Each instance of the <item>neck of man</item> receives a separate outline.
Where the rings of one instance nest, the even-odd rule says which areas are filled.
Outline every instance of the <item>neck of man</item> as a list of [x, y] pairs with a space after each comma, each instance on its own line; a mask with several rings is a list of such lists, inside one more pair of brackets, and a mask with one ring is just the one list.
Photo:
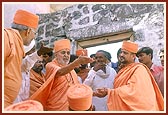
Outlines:
[[153, 63], [152, 62], [152, 61], [149, 62], [145, 64], [149, 69], [150, 69]]

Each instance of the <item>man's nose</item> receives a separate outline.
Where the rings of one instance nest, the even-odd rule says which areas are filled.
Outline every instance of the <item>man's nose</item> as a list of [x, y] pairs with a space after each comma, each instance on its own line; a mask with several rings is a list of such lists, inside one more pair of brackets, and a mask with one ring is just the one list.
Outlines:
[[123, 56], [124, 54], [122, 51], [119, 56]]

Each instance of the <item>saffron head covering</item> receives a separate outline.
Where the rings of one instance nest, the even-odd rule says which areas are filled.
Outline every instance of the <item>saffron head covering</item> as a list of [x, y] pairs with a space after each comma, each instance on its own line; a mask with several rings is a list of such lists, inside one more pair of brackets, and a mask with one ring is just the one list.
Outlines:
[[72, 86], [68, 89], [67, 96], [69, 104], [69, 107], [73, 110], [78, 111], [82, 111], [87, 110], [91, 107], [92, 103], [92, 97], [93, 93], [92, 89], [88, 86], [84, 84], [76, 84]]
[[135, 43], [130, 41], [123, 41], [122, 48], [123, 49], [133, 53], [137, 53], [138, 49], [138, 44]]
[[36, 15], [24, 10], [17, 10], [14, 17], [13, 21], [14, 23], [23, 25], [34, 28], [37, 28], [39, 19], [40, 18]]
[[41, 103], [37, 101], [33, 100], [25, 100], [27, 101], [23, 101], [18, 103], [13, 104], [9, 106], [4, 109], [6, 111], [43, 111], [43, 107]]
[[76, 55], [79, 56], [88, 56], [87, 50], [85, 49], [79, 49], [77, 50], [76, 51]]
[[68, 39], [62, 39], [55, 41], [54, 46], [54, 51], [57, 52], [63, 49], [69, 49], [70, 51], [70, 40]]

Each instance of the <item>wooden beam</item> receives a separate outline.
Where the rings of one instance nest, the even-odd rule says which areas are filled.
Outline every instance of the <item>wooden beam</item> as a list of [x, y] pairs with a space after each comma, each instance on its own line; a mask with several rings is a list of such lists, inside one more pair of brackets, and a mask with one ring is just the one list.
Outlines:
[[[89, 47], [93, 47], [94, 46], [107, 44], [112, 43], [118, 42], [124, 40], [129, 40], [133, 41], [133, 31], [130, 32], [122, 33], [109, 36], [96, 38], [94, 39], [90, 39], [82, 41], [77, 41], [78, 47], [86, 48]], [[131, 36], [131, 40], [130, 38]]]

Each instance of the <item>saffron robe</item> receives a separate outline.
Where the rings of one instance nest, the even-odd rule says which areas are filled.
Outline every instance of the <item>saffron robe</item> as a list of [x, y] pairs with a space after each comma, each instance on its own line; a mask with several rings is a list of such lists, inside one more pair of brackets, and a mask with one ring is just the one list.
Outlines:
[[114, 81], [114, 89], [108, 89], [108, 102], [107, 100], [108, 110], [111, 111], [155, 111], [164, 110], [164, 104], [163, 97], [156, 82], [149, 69], [145, 65], [138, 63], [132, 63], [134, 64], [129, 64], [129, 65], [121, 69], [116, 77]]
[[43, 111], [43, 107], [41, 103], [37, 101], [33, 100], [27, 100], [13, 104], [9, 106], [4, 109], [6, 111]]
[[75, 71], [73, 70], [69, 73], [65, 74], [67, 75], [59, 76], [55, 77], [57, 70], [60, 69], [61, 65], [59, 65], [55, 59], [51, 62], [47, 63], [46, 68], [46, 77], [45, 75], [46, 80], [44, 84], [29, 98], [31, 99], [39, 101], [43, 104], [44, 108], [44, 110], [49, 111], [67, 111], [69, 110], [69, 106], [67, 98], [67, 91], [71, 84], [72, 85], [79, 83], [77, 75]]
[[17, 96], [21, 86], [22, 80], [21, 68], [22, 60], [25, 54], [24, 51], [22, 38], [21, 38], [20, 34], [17, 30], [13, 29], [4, 29], [4, 107], [6, 107], [12, 104], [14, 104], [13, 103]]
[[41, 75], [37, 73], [32, 69], [30, 71], [30, 96], [36, 92], [42, 85], [45, 81], [44, 75], [42, 72], [42, 75]]

